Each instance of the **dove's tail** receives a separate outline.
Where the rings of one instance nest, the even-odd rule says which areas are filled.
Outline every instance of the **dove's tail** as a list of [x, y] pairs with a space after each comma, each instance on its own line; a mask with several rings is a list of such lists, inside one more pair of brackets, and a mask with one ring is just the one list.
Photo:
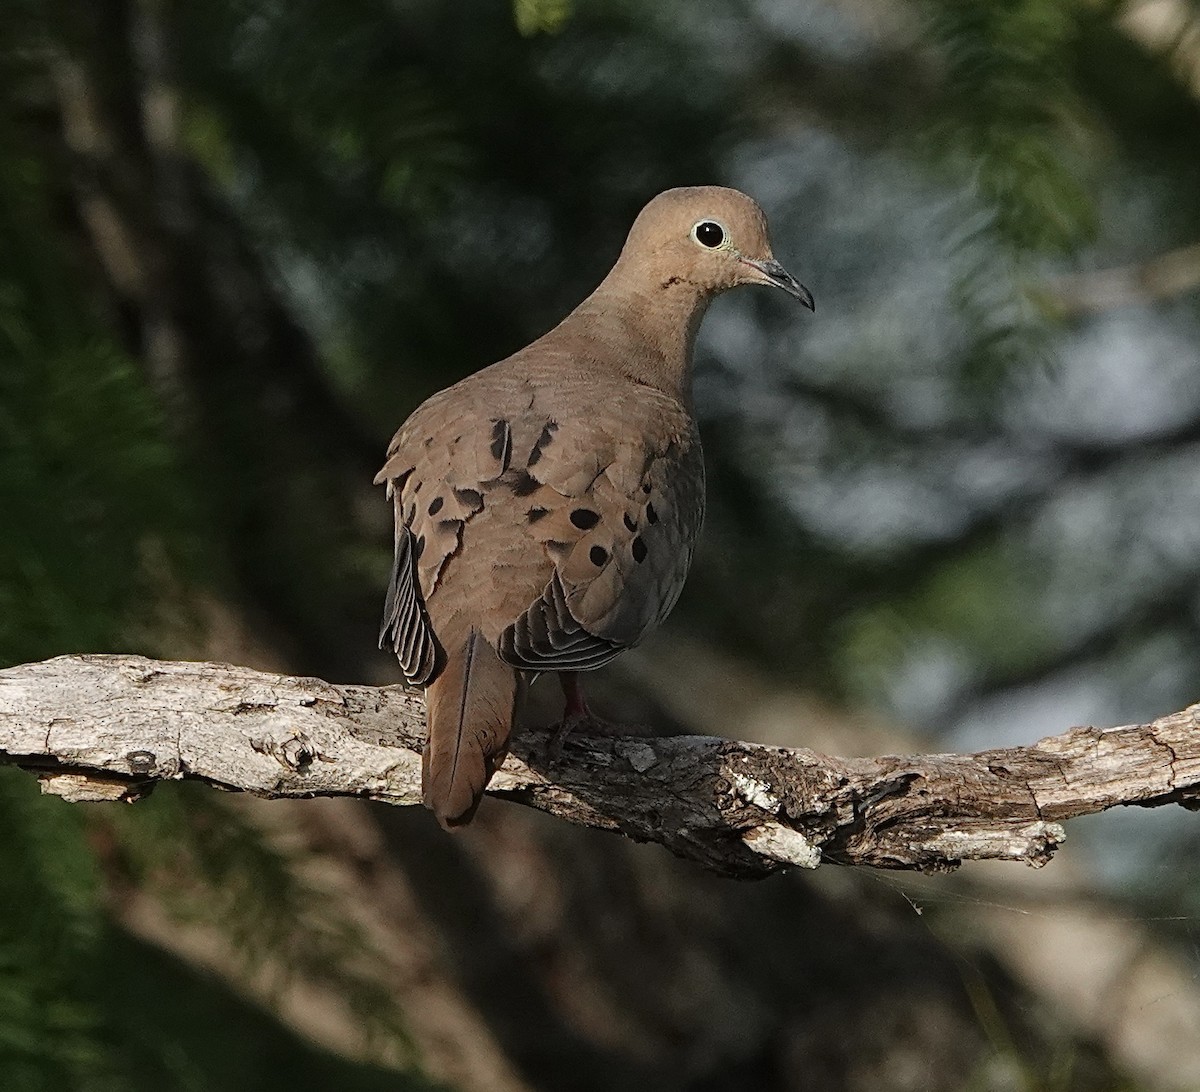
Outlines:
[[524, 692], [524, 680], [516, 670], [503, 662], [488, 641], [473, 628], [459, 648], [446, 647], [446, 666], [426, 690], [428, 737], [423, 756], [423, 800], [446, 830], [469, 823], [480, 803], [485, 787], [504, 760], [517, 709]]

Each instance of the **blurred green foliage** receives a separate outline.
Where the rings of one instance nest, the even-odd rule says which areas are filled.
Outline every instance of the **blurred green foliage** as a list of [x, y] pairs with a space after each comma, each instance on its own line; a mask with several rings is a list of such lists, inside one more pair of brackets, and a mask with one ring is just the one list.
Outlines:
[[39, 797], [29, 777], [8, 769], [0, 772], [0, 820], [6, 833], [0, 848], [0, 896], [5, 907], [3, 940], [0, 944], [0, 1062], [7, 1086], [24, 1090], [61, 1088], [116, 1089], [118, 1072], [100, 1033], [101, 1017], [93, 990], [98, 946], [106, 930], [98, 870], [86, 840], [83, 811], [60, 806], [60, 802]]
[[[816, 691], [945, 725], [988, 698], [1086, 673], [1119, 681], [1110, 715], [1188, 700], [1200, 651], [1200, 535], [1192, 518], [1200, 391], [1194, 359], [1131, 425], [1127, 418], [1199, 326], [1195, 292], [1112, 315], [1068, 312], [1058, 287], [1071, 275], [1148, 258], [1200, 237], [1200, 105], [1171, 52], [1147, 49], [1117, 21], [1118, 5], [1071, 0], [921, 1], [867, 17], [858, 5], [515, 0], [513, 4], [223, 0], [192, 4], [99, 0], [94, 5], [14, 3], [0, 28], [0, 665], [84, 650], [157, 651], [199, 591], [241, 611], [297, 669], [359, 678], [378, 669], [370, 644], [388, 557], [386, 511], [367, 485], [390, 430], [431, 391], [521, 345], [553, 323], [600, 279], [644, 199], [669, 185], [719, 181], [751, 189], [769, 209], [777, 254], [816, 290], [818, 315], [800, 320], [774, 299], [722, 300], [705, 327], [697, 391], [710, 467], [710, 522], [675, 622]], [[334, 981], [378, 1033], [404, 1044], [403, 1021], [353, 955], [370, 949], [292, 860], [231, 809], [203, 794], [165, 793], [127, 813], [98, 816], [38, 797], [27, 776], [0, 770], [0, 1084], [14, 1089], [275, 1087], [420, 1087], [420, 1077], [368, 1071], [312, 1050], [221, 987], [119, 933], [104, 900], [115, 878], [151, 893], [183, 920], [220, 925], [244, 957]]]
[[114, 927], [106, 911], [106, 889], [116, 877], [157, 898], [181, 922], [218, 929], [236, 949], [247, 979], [270, 968], [278, 991], [305, 974], [340, 993], [367, 1034], [405, 1044], [402, 1018], [376, 970], [378, 958], [364, 934], [347, 922], [332, 894], [300, 878], [295, 860], [267, 844], [260, 833], [208, 792], [168, 791], [139, 807], [137, 817], [115, 808], [100, 816], [40, 793], [32, 778], [16, 770], [0, 768], [0, 905], [4, 906], [0, 958], [0, 1074], [13, 1092], [44, 1092], [178, 1088], [196, 1092], [288, 1088], [397, 1089], [410, 1092], [436, 1088], [417, 1074], [350, 1064], [310, 1045], [221, 986]]
[[106, 649], [118, 644], [147, 587], [141, 554], [153, 537], [181, 533], [172, 453], [162, 429], [161, 413], [144, 375], [92, 311], [68, 254], [46, 243], [55, 236], [44, 165], [11, 150], [0, 161], [0, 303], [0, 518], [0, 664], [43, 658], [68, 649]]
[[513, 0], [513, 12], [518, 31], [527, 36], [540, 32], [552, 33], [562, 29], [570, 15], [572, 7], [571, 0]]
[[402, 1019], [379, 972], [382, 959], [363, 930], [345, 919], [337, 894], [304, 876], [305, 861], [265, 839], [261, 830], [205, 787], [181, 786], [176, 792], [159, 793], [135, 813], [118, 809], [104, 817], [104, 830], [114, 838], [122, 869], [139, 888], [152, 892], [178, 920], [219, 930], [237, 954], [247, 978], [273, 974], [272, 991], [285, 989], [295, 977], [323, 982], [343, 996], [364, 1033], [408, 1048]]

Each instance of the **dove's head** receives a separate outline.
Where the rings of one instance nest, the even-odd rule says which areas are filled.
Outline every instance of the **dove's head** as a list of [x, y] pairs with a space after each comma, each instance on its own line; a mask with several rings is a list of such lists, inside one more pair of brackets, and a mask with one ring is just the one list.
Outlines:
[[764, 284], [780, 288], [812, 310], [814, 306], [811, 293], [790, 275], [773, 256], [764, 213], [755, 200], [735, 189], [710, 186], [670, 189], [651, 200], [636, 218], [622, 253], [621, 262], [636, 264], [642, 273], [651, 272], [665, 289], [676, 285], [693, 287], [699, 295], [710, 296], [741, 284]]

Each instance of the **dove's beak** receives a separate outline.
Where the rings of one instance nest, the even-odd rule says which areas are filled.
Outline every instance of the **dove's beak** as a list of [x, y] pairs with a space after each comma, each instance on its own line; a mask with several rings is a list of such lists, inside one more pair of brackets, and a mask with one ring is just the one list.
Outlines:
[[762, 275], [754, 278], [757, 282], [777, 286], [798, 300], [809, 309], [815, 311], [815, 305], [811, 292], [801, 284], [774, 258], [764, 259], [752, 259], [741, 257], [741, 261]]

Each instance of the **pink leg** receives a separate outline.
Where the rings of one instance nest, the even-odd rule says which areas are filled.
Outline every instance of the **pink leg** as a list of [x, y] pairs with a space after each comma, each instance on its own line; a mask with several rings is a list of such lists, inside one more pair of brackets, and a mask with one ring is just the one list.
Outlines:
[[557, 762], [561, 757], [563, 745], [570, 732], [576, 727], [592, 719], [579, 677], [579, 673], [574, 671], [559, 672], [558, 677], [564, 693], [565, 703], [562, 719], [551, 737], [548, 747], [549, 756], [552, 762]]
[[563, 717], [564, 722], [569, 718], [587, 718], [590, 714], [578, 671], [559, 672], [559, 678], [566, 701]]

